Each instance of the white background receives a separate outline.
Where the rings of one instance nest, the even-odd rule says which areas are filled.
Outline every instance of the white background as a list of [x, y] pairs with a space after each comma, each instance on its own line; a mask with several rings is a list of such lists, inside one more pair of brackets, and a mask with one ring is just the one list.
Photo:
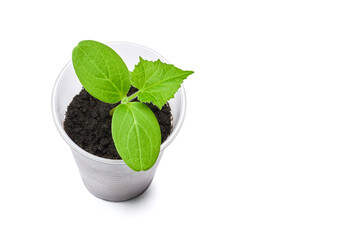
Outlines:
[[[297, 1], [148, 1], [1, 1], [0, 6], [0, 135], [1, 139], [0, 190], [0, 239], [260, 239], [360, 239], [360, 47], [360, 3], [356, 1], [307, 0]], [[152, 48], [178, 67], [196, 71], [184, 84], [187, 92], [188, 107], [184, 125], [175, 141], [167, 148], [150, 188], [139, 198], [123, 203], [111, 203], [93, 197], [84, 187], [69, 148], [58, 133], [52, 120], [50, 102], [52, 88], [58, 74], [71, 57], [71, 52], [78, 42], [89, 38], [100, 42], [120, 41], [134, 42]]]

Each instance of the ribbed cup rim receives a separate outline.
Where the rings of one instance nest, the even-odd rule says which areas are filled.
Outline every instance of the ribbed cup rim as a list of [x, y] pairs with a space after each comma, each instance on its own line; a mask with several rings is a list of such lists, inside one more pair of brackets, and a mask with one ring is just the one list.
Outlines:
[[[58, 96], [58, 89], [61, 81], [64, 74], [72, 65], [72, 61], [69, 61], [62, 70], [58, 76], [53, 88], [51, 104], [53, 120], [54, 120], [56, 127], [62, 137], [69, 146], [74, 150], [80, 154], [94, 161], [100, 162], [108, 164], [126, 164], [123, 160], [110, 159], [99, 157], [88, 152], [79, 147], [77, 144], [72, 141], [65, 131], [62, 124], [59, 120], [57, 113], [57, 109], [56, 100]], [[164, 151], [167, 146], [174, 140], [182, 126], [184, 120], [186, 109], [186, 99], [185, 90], [183, 86], [179, 90], [182, 96], [181, 106], [179, 118], [177, 124], [165, 142], [161, 144], [160, 151]], [[108, 42], [109, 45], [114, 44], [118, 44], [135, 46], [146, 50], [154, 54], [162, 61], [166, 63], [170, 63], [166, 59], [159, 54], [153, 50], [144, 46], [138, 44], [126, 42]]]

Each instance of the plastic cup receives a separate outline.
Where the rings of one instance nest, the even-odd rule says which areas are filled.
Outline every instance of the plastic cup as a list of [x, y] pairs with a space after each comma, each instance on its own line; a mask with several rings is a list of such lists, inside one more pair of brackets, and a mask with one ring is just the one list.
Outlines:
[[[74, 96], [80, 92], [82, 86], [76, 75], [71, 60], [64, 68], [59, 75], [53, 89], [52, 98], [52, 112], [55, 124], [61, 136], [70, 147], [80, 172], [83, 181], [87, 189], [95, 196], [102, 199], [110, 201], [123, 201], [131, 199], [138, 196], [148, 188], [153, 178], [158, 165], [166, 147], [173, 141], [180, 129], [184, 119], [186, 105], [185, 92], [182, 86], [176, 94], [174, 98], [169, 101], [173, 118], [173, 128], [171, 134], [161, 146], [159, 156], [156, 162], [152, 168], [146, 171], [135, 172], [131, 169], [121, 160], [113, 160], [99, 157], [87, 152], [74, 143], [69, 137], [64, 130], [63, 125], [67, 108]], [[163, 57], [151, 49], [133, 43], [115, 42], [107, 44], [121, 56], [130, 71], [132, 71], [140, 56], [145, 59], [154, 61], [159, 59], [163, 62], [168, 63]]]

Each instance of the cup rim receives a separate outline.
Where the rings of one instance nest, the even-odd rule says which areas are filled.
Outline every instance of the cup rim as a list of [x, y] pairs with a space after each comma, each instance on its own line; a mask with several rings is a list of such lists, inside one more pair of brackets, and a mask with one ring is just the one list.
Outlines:
[[[63, 68], [56, 80], [52, 93], [51, 106], [53, 119], [55, 123], [57, 129], [60, 134], [65, 141], [71, 148], [73, 150], [87, 158], [92, 160], [98, 162], [109, 164], [126, 164], [123, 160], [115, 159], [109, 159], [97, 156], [90, 153], [86, 151], [73, 142], [71, 138], [67, 134], [64, 129], [62, 124], [59, 120], [57, 113], [57, 108], [56, 101], [58, 94], [58, 90], [61, 80], [65, 73], [72, 65], [71, 59]], [[186, 97], [185, 90], [182, 84], [179, 90], [177, 91], [181, 93], [182, 98], [181, 107], [179, 117], [177, 124], [167, 139], [162, 143], [160, 148], [160, 152], [164, 151], [167, 146], [173, 141], [179, 132], [183, 124], [184, 119], [186, 111]], [[166, 63], [170, 63], [166, 59], [159, 54], [153, 50], [149, 48], [135, 43], [125, 42], [108, 42], [104, 44], [111, 46], [113, 44], [117, 44], [135, 46], [143, 49], [153, 53], [162, 61]]]

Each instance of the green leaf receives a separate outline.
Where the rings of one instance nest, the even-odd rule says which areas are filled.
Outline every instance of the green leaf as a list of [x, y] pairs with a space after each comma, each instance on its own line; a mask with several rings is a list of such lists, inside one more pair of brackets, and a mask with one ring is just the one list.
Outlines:
[[155, 61], [156, 62], [145, 60], [140, 57], [140, 62], [135, 66], [134, 70], [131, 74], [131, 84], [135, 87], [139, 89], [138, 95], [138, 99], [143, 102], [151, 102], [157, 106], [161, 109], [164, 104], [173, 97], [180, 87], [183, 80], [193, 73], [193, 71], [184, 71], [172, 65], [164, 63], [159, 60]]
[[80, 42], [73, 50], [72, 56], [72, 60], [75, 71], [82, 85], [91, 95], [100, 100], [107, 103], [116, 103], [125, 97], [130, 87], [130, 75], [126, 65], [118, 54], [111, 48], [99, 42], [88, 40]]
[[112, 120], [112, 136], [117, 150], [123, 160], [129, 167], [135, 171], [148, 170], [154, 165], [159, 155], [161, 143], [161, 134], [159, 124], [154, 114], [146, 105], [139, 102], [130, 102], [118, 105], [114, 112]]

